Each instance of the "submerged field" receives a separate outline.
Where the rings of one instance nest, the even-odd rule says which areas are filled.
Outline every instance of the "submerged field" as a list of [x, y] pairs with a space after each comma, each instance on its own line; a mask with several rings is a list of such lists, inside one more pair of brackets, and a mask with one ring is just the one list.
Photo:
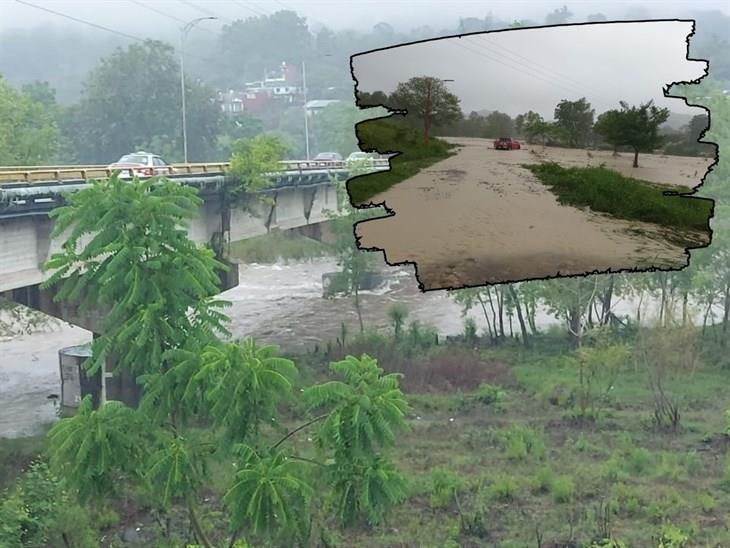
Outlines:
[[[614, 170], [602, 167], [603, 158], [588, 157], [585, 151], [529, 148], [511, 151], [493, 150], [490, 140], [451, 138], [450, 143], [459, 145], [454, 154], [433, 164], [375, 196], [373, 203], [383, 203], [394, 214], [358, 223], [356, 230], [362, 249], [383, 249], [389, 265], [412, 261], [417, 265], [419, 281], [426, 290], [475, 286], [481, 284], [600, 272], [660, 268], [683, 268], [687, 263], [686, 249], [705, 246], [709, 240], [707, 225], [712, 201], [661, 195], [664, 191], [656, 179], [667, 172], [650, 167], [659, 159], [644, 158], [646, 169], [637, 170], [635, 176], [654, 185], [639, 184]], [[583, 171], [599, 174], [601, 190], [617, 183], [615, 194], [599, 193], [593, 184], [583, 185], [576, 199], [564, 202], [562, 189], [558, 198], [539, 177], [523, 166], [542, 164], [552, 168], [550, 175]], [[710, 159], [695, 157], [697, 179], [687, 178], [685, 169], [678, 169], [687, 158], [673, 157], [660, 162], [677, 165], [677, 172], [663, 183], [667, 192], [695, 188], [703, 174], [700, 165], [709, 165]], [[564, 167], [565, 155], [582, 162], [583, 167]], [[363, 186], [370, 179], [369, 175], [353, 181]], [[603, 200], [595, 210], [585, 206]], [[625, 213], [621, 219], [612, 214]]]

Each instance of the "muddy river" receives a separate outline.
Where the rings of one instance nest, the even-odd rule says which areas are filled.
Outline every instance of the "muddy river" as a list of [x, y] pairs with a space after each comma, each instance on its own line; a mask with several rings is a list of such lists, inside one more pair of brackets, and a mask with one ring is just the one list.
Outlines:
[[[338, 270], [332, 259], [318, 259], [311, 261], [269, 265], [241, 265], [240, 284], [221, 295], [233, 305], [226, 311], [231, 319], [231, 330], [236, 337], [251, 335], [261, 342], [275, 343], [287, 350], [295, 351], [312, 348], [316, 343], [325, 344], [339, 335], [341, 322], [346, 321], [352, 334], [357, 331], [357, 316], [350, 297], [328, 299], [322, 298], [322, 274]], [[91, 340], [91, 332], [63, 323], [59, 323], [50, 329], [30, 334], [0, 338], [0, 437], [14, 437], [30, 435], [55, 418], [54, 403], [48, 396], [60, 393], [58, 350], [62, 348], [85, 343]], [[383, 327], [387, 325], [387, 308], [396, 301], [405, 304], [409, 311], [408, 321], [415, 319], [433, 325], [443, 335], [459, 334], [464, 329], [461, 309], [446, 292], [420, 293], [412, 267], [386, 267], [388, 281], [376, 290], [363, 292], [362, 303], [365, 327]], [[537, 316], [537, 324], [543, 327], [559, 321], [544, 312]], [[482, 329], [485, 325], [481, 313], [474, 310], [473, 317]], [[627, 303], [618, 303], [615, 310], [619, 314], [628, 312]]]

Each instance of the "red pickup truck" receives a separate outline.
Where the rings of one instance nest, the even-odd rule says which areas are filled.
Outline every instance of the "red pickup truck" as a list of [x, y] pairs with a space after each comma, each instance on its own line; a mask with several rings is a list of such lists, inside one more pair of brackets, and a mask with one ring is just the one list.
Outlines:
[[503, 137], [495, 140], [494, 143], [494, 148], [500, 150], [518, 150], [521, 148], [519, 142], [511, 138], [507, 137]]

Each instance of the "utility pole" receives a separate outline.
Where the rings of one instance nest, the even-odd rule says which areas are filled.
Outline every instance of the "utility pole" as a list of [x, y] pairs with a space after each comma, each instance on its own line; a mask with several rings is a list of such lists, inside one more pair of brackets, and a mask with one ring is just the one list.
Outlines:
[[305, 61], [302, 61], [302, 84], [303, 88], [304, 112], [305, 143], [306, 153], [306, 161], [310, 160], [310, 152], [309, 129], [309, 125], [307, 107], [307, 95], [306, 72]]
[[184, 56], [185, 40], [188, 33], [195, 25], [204, 20], [213, 20], [218, 18], [210, 16], [212, 17], [203, 17], [195, 19], [187, 23], [181, 30], [180, 64], [181, 99], [182, 107], [182, 129], [183, 143], [184, 163], [188, 163], [187, 136], [186, 107], [185, 73], [184, 75]]
[[432, 83], [433, 79], [428, 77], [426, 83], [427, 87], [426, 104], [426, 109], [424, 119], [424, 143], [427, 144], [429, 143], [429, 134], [431, 119], [431, 101]]

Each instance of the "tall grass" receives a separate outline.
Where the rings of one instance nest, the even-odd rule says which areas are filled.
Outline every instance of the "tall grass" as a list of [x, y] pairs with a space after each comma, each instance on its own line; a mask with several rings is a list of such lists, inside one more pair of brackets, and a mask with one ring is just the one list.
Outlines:
[[380, 153], [401, 153], [390, 161], [391, 170], [356, 177], [347, 183], [353, 205], [365, 205], [376, 195], [398, 183], [415, 175], [421, 170], [452, 155], [453, 145], [434, 138], [425, 145], [422, 132], [397, 121], [377, 119], [364, 121], [358, 124], [356, 130], [362, 150], [376, 150]]
[[575, 206], [587, 206], [594, 211], [607, 213], [619, 218], [653, 223], [669, 227], [687, 230], [706, 231], [713, 206], [713, 201], [709, 199], [664, 194], [666, 192], [687, 193], [692, 191], [689, 187], [660, 185], [627, 177], [619, 173], [602, 167], [574, 168], [565, 168], [555, 163], [548, 162], [540, 164], [522, 166], [532, 172], [552, 191], [557, 195], [560, 203]]

